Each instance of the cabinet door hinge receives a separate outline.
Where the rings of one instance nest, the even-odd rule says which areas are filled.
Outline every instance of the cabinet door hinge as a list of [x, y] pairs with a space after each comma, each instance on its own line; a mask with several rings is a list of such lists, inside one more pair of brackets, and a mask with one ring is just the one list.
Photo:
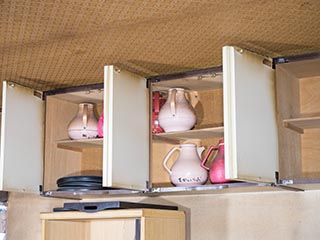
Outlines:
[[39, 98], [43, 100], [44, 100], [43, 97], [43, 92], [42, 92], [35, 90], [34, 90], [33, 94], [34, 96]]

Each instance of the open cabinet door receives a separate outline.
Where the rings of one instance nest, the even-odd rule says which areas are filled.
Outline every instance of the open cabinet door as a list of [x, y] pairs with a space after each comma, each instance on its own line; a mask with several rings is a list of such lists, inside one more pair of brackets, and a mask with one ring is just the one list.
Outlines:
[[118, 71], [112, 66], [105, 66], [104, 75], [105, 94], [104, 99], [104, 126], [105, 132], [104, 136], [103, 159], [103, 186], [110, 187], [142, 190], [146, 189], [146, 183], [149, 179], [149, 104], [148, 91], [145, 78], [135, 75], [125, 71]]
[[39, 192], [39, 185], [42, 185], [43, 158], [44, 116], [44, 104], [42, 100], [34, 95], [34, 90], [20, 86], [16, 84], [10, 84], [7, 82], [3, 82], [2, 114], [1, 119], [1, 142], [0, 165], [0, 184], [1, 190], [10, 191]]
[[235, 47], [227, 46], [223, 48], [223, 52], [224, 120], [226, 178], [230, 179], [259, 182], [276, 182], [276, 174], [274, 173], [278, 171], [278, 141], [276, 115], [275, 79], [274, 70], [263, 63], [264, 57], [258, 55]]

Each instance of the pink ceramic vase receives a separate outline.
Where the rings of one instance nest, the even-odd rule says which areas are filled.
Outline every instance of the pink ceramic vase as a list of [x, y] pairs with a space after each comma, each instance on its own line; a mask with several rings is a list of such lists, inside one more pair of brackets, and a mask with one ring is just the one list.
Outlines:
[[99, 119], [98, 124], [98, 137], [103, 138], [104, 134], [104, 127], [103, 129], [104, 121], [104, 113], [102, 113]]
[[[225, 177], [225, 168], [224, 149], [224, 140], [220, 140], [218, 146], [211, 146], [208, 150], [208, 151], [201, 164], [201, 166], [205, 169], [209, 171], [209, 174], [211, 183], [225, 183], [229, 181]], [[204, 165], [207, 161], [209, 157], [214, 150], [218, 151], [216, 155], [212, 161], [210, 168]]]

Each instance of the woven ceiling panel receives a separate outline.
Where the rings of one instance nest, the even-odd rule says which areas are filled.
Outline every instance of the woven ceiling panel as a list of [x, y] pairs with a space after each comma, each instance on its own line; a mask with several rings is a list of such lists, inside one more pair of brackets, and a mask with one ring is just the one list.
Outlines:
[[103, 65], [114, 64], [144, 76], [150, 76], [194, 70], [221, 65], [221, 48], [225, 45], [235, 45], [249, 49], [270, 57], [294, 55], [320, 51], [320, 0], [290, 0], [282, 1], [230, 0], [226, 1], [212, 0], [96, 0], [0, 0], [0, 72], [1, 80], [11, 80], [41, 90], [98, 83], [103, 82]]

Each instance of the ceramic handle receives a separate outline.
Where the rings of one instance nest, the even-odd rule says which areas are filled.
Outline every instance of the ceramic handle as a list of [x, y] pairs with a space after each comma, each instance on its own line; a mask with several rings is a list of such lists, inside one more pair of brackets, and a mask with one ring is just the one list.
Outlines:
[[173, 153], [173, 152], [177, 150], [180, 151], [180, 147], [175, 147], [171, 149], [167, 154], [164, 159], [163, 164], [164, 169], [171, 175], [172, 173], [172, 171], [168, 168], [166, 164], [167, 164], [167, 162]]
[[157, 92], [154, 92], [154, 101], [153, 103], [154, 107], [154, 111], [155, 113], [159, 113], [160, 107], [160, 94], [157, 90]]
[[176, 94], [177, 90], [176, 89], [172, 89], [170, 103], [171, 110], [172, 116], [175, 116], [176, 112]]
[[208, 151], [203, 160], [201, 163], [201, 167], [202, 167], [207, 170], [211, 170], [206, 166], [205, 165], [205, 164], [207, 161], [210, 155], [213, 150], [218, 150], [218, 146], [211, 146]]
[[85, 129], [87, 128], [88, 116], [88, 105], [86, 104], [84, 104], [84, 112], [82, 118], [83, 124], [83, 128]]

